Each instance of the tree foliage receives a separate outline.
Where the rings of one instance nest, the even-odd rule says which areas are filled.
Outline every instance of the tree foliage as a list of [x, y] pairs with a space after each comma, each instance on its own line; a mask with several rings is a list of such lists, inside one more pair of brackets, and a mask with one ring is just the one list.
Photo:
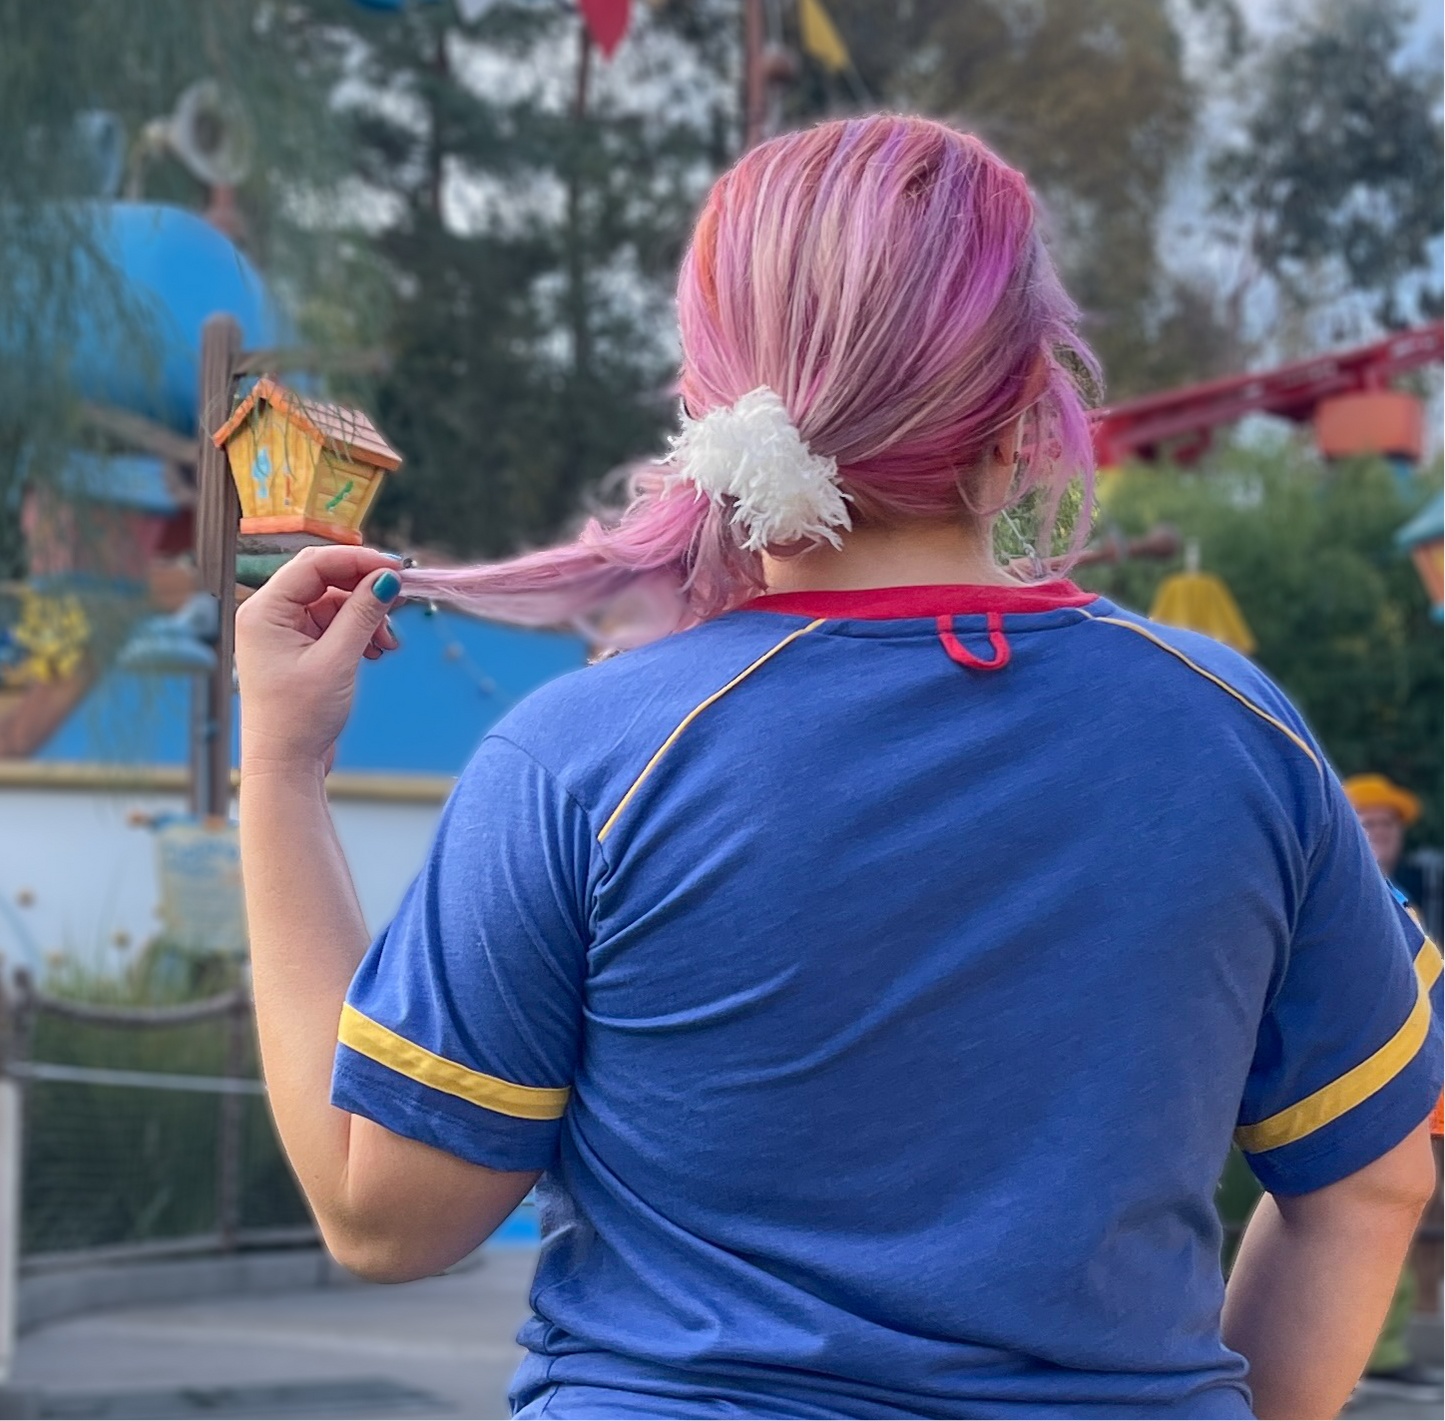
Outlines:
[[207, 198], [199, 184], [170, 158], [159, 157], [141, 167], [133, 160], [145, 124], [170, 114], [187, 86], [203, 78], [215, 79], [238, 98], [253, 132], [251, 172], [240, 189], [247, 250], [283, 297], [303, 339], [324, 345], [353, 347], [375, 339], [378, 311], [364, 248], [337, 231], [337, 189], [351, 165], [345, 127], [335, 123], [330, 101], [347, 53], [344, 34], [320, 24], [310, 6], [237, 0], [76, 0], [62, 5], [0, 0], [0, 342], [0, 562], [16, 563], [18, 485], [54, 471], [67, 449], [85, 437], [70, 376], [70, 355], [87, 330], [109, 327], [125, 337], [114, 342], [141, 371], [154, 363], [155, 318], [128, 289], [99, 241], [86, 204], [99, 194], [95, 149], [84, 137], [84, 116], [102, 112], [118, 119], [137, 196], [201, 209]]
[[[888, 105], [937, 114], [980, 134], [1026, 174], [1046, 200], [1053, 244], [1070, 290], [1084, 309], [1089, 337], [1104, 361], [1111, 396], [1122, 396], [1220, 372], [1231, 352], [1207, 299], [1160, 260], [1157, 234], [1173, 176], [1191, 153], [1200, 94], [1187, 69], [1181, 10], [1166, 0], [968, 0], [915, 0], [907, 6], [879, 6], [871, 0], [830, 0], [868, 89]], [[1220, 52], [1227, 55], [1237, 41], [1237, 14], [1229, 3], [1190, 6], [1221, 27]], [[825, 101], [815, 78], [801, 93], [805, 108]]]
[[[1295, 449], [1284, 447], [1273, 450], [1235, 449], [1200, 472], [1134, 468], [1116, 475], [1104, 498], [1104, 521], [1130, 536], [1162, 521], [1201, 543], [1202, 565], [1227, 583], [1258, 641], [1257, 661], [1295, 701], [1341, 774], [1382, 772], [1421, 795], [1428, 809], [1417, 831], [1423, 843], [1439, 843], [1441, 826], [1442, 736], [1442, 647], [1425, 593], [1409, 558], [1395, 545], [1394, 534], [1439, 486], [1440, 468], [1407, 483], [1382, 463], [1358, 462], [1324, 466]], [[1138, 561], [1083, 571], [1079, 580], [1137, 610], [1148, 611], [1159, 582], [1178, 566]]]
[[677, 369], [670, 295], [692, 215], [714, 173], [728, 160], [735, 98], [726, 77], [737, 16], [722, 0], [678, 0], [655, 15], [640, 10], [626, 44], [610, 63], [584, 50], [578, 19], [566, 9], [500, 2], [469, 26], [443, 5], [352, 23], [362, 56], [352, 84], [364, 182], [395, 205], [375, 244], [393, 282], [396, 310], [389, 341], [392, 365], [377, 395], [381, 424], [409, 455], [404, 474], [391, 482], [376, 518], [414, 540], [470, 555], [498, 555], [552, 535], [575, 510], [582, 492], [615, 466], [654, 449], [671, 414], [670, 388]]
[[1431, 245], [1442, 233], [1441, 79], [1438, 62], [1409, 56], [1410, 8], [1401, 0], [1326, 0], [1304, 24], [1292, 25], [1264, 50], [1250, 79], [1251, 99], [1239, 140], [1221, 151], [1213, 166], [1219, 208], [1240, 224], [1254, 258], [1298, 306], [1312, 306], [1342, 285], [1369, 298], [1375, 318], [1391, 327], [1439, 314], [1438, 254], [1432, 260]]

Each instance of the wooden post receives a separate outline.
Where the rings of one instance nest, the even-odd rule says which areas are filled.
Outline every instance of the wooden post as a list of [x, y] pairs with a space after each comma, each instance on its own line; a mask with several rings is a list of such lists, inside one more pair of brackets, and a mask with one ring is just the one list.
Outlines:
[[744, 19], [744, 151], [748, 151], [762, 140], [765, 117], [766, 99], [766, 86], [763, 65], [763, 35], [764, 29], [763, 0], [745, 0]]
[[240, 329], [231, 315], [219, 314], [209, 317], [203, 326], [198, 414], [197, 500], [195, 510], [195, 542], [200, 588], [216, 597], [219, 615], [215, 669], [205, 677], [193, 700], [191, 811], [199, 821], [228, 817], [231, 794], [231, 728], [235, 566], [240, 509], [223, 450], [216, 448], [209, 437], [230, 413], [234, 367], [240, 352]]

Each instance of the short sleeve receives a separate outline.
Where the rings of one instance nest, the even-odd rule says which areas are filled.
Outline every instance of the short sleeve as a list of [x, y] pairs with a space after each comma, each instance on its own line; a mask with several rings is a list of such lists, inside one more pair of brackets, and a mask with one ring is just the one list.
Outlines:
[[1285, 966], [1261, 1024], [1235, 1136], [1264, 1188], [1279, 1194], [1299, 1194], [1327, 1186], [1363, 1168], [1395, 1146], [1428, 1117], [1441, 1090], [1440, 954], [1380, 873], [1357, 820], [1333, 775], [1327, 775], [1329, 799], [1324, 827], [1314, 851]]
[[332, 1103], [395, 1132], [496, 1170], [545, 1169], [554, 1152], [577, 1063], [587, 931], [587, 888], [592, 837], [584, 811], [529, 754], [494, 735], [484, 741], [446, 806], [428, 859], [393, 921], [372, 945], [355, 976], [342, 1014], [332, 1089]]

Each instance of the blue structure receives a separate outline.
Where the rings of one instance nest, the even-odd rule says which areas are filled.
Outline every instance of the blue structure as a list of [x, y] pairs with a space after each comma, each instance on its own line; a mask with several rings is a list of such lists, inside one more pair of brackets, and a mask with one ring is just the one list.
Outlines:
[[104, 455], [81, 450], [71, 452], [56, 481], [56, 489], [67, 498], [85, 500], [162, 515], [174, 514], [179, 507], [166, 481], [163, 461], [157, 457], [141, 454], [120, 454]]
[[[187, 435], [195, 432], [201, 334], [206, 318], [224, 312], [238, 320], [245, 348], [267, 348], [290, 343], [292, 332], [255, 268], [227, 237], [195, 213], [159, 204], [94, 202], [82, 209], [98, 246], [126, 279], [125, 296], [151, 325], [150, 341], [137, 350], [135, 334], [125, 321], [105, 318], [117, 309], [109, 272], [90, 271], [80, 284], [75, 305], [85, 313], [70, 366], [74, 388], [87, 400], [143, 415]], [[93, 297], [86, 299], [86, 280], [93, 284]]]
[[[71, 450], [53, 481], [54, 492], [67, 502], [82, 508], [90, 504], [91, 511], [80, 515], [81, 540], [95, 546], [105, 539], [130, 535], [95, 517], [95, 509], [129, 509], [161, 521], [175, 514], [180, 508], [167, 482], [163, 459], [143, 454], [103, 454], [82, 450]], [[59, 572], [33, 571], [31, 584], [39, 590], [71, 591], [75, 590], [110, 591], [133, 595], [144, 584], [142, 565], [138, 560], [131, 569], [106, 573], [72, 565]], [[153, 531], [159, 535], [158, 521]]]
[[[392, 613], [402, 650], [361, 666], [353, 714], [337, 745], [336, 772], [456, 776], [483, 735], [517, 702], [546, 681], [585, 664], [586, 648], [580, 639], [567, 634], [516, 629], [445, 611], [430, 615], [413, 603]], [[189, 677], [140, 675], [113, 668], [34, 757], [36, 761], [98, 763], [127, 766], [182, 766], [187, 763], [191, 686]]]

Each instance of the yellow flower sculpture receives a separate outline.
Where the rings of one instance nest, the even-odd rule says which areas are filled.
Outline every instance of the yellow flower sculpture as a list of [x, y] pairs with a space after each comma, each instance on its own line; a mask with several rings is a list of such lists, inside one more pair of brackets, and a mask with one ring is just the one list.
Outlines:
[[26, 654], [11, 674], [11, 679], [24, 683], [49, 683], [66, 680], [78, 673], [84, 660], [91, 633], [90, 625], [79, 599], [71, 595], [50, 597], [28, 589], [23, 595], [21, 618], [13, 633], [13, 638]]

